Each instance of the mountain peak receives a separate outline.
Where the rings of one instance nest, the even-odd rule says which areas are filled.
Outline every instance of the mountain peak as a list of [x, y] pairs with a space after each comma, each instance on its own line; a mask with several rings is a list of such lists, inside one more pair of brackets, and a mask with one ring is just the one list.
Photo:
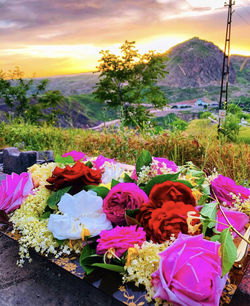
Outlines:
[[[176, 87], [201, 87], [211, 85], [219, 85], [221, 79], [221, 75], [223, 58], [223, 52], [215, 45], [211, 42], [201, 39], [198, 37], [194, 37], [171, 48], [166, 54], [169, 60], [166, 63], [166, 69], [169, 73], [161, 84], [164, 85]], [[232, 65], [231, 64], [230, 69], [229, 82], [234, 83], [236, 79], [236, 74]]]

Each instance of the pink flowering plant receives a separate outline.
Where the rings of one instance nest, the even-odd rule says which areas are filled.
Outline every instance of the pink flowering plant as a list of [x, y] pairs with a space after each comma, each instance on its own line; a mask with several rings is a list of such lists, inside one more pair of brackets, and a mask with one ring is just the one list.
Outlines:
[[[221, 175], [212, 179], [190, 162], [180, 167], [167, 158], [153, 157], [147, 150], [142, 150], [134, 167], [120, 164], [116, 161], [100, 155], [95, 158], [89, 158], [83, 152], [71, 151], [56, 158], [56, 162], [43, 165], [37, 165], [31, 173], [13, 174], [0, 184], [0, 223], [2, 217], [10, 217], [14, 231], [18, 231], [23, 236], [20, 241], [21, 261], [27, 258], [28, 248], [33, 247], [36, 251], [58, 257], [71, 255], [75, 257], [79, 256], [79, 262], [87, 275], [100, 268], [122, 273], [124, 286], [131, 282], [138, 286], [144, 286], [146, 293], [141, 295], [146, 298], [141, 303], [156, 301], [157, 305], [167, 303], [193, 306], [204, 305], [209, 306], [218, 305], [230, 270], [235, 262], [239, 260], [234, 238], [238, 237], [249, 245], [249, 238], [246, 230], [249, 220], [249, 202], [250, 190]], [[49, 189], [42, 183], [33, 191], [32, 179], [39, 178], [41, 182], [45, 182], [57, 171], [64, 172], [71, 171], [67, 178], [67, 184], [54, 189]], [[79, 191], [72, 194], [71, 185], [76, 178], [86, 183], [81, 185], [74, 181]]]
[[220, 243], [211, 241], [205, 240], [202, 235], [194, 236], [185, 235], [180, 233], [176, 241], [164, 251], [160, 255], [160, 261], [158, 270], [152, 274], [152, 283], [155, 290], [155, 294], [154, 298], [159, 298], [173, 303], [176, 305], [192, 305], [194, 306], [205, 305], [209, 306], [218, 305], [222, 291], [226, 283], [227, 275], [221, 278], [222, 269], [221, 268], [221, 258], [219, 254]]
[[233, 195], [239, 196], [239, 197], [242, 202], [250, 199], [250, 191], [249, 189], [239, 185], [236, 185], [235, 181], [227, 177], [220, 175], [218, 177], [211, 181], [211, 187], [212, 195], [216, 196], [219, 202], [227, 206], [232, 206], [233, 204]]
[[143, 203], [148, 201], [148, 195], [134, 183], [119, 183], [113, 187], [109, 192], [107, 196], [105, 197], [103, 205], [103, 209], [108, 219], [113, 223], [117, 225], [126, 225], [125, 214], [125, 210], [130, 210], [139, 209]]
[[5, 180], [1, 183], [0, 188], [0, 210], [2, 210], [7, 213], [13, 211], [21, 206], [22, 202], [32, 191], [34, 187], [33, 185], [32, 178], [30, 174], [24, 172], [19, 175], [15, 173], [10, 174], [12, 175], [7, 175]]
[[106, 254], [111, 248], [117, 257], [121, 257], [129, 248], [134, 247], [135, 244], [141, 245], [146, 239], [146, 234], [142, 227], [132, 226], [125, 226], [123, 227], [117, 226], [109, 231], [105, 230], [100, 233], [100, 237], [97, 241], [97, 254]]
[[74, 151], [72, 151], [62, 154], [62, 157], [65, 158], [68, 156], [71, 156], [73, 158], [74, 162], [81, 160], [84, 161], [88, 158], [86, 158], [87, 156], [85, 153], [73, 150]]

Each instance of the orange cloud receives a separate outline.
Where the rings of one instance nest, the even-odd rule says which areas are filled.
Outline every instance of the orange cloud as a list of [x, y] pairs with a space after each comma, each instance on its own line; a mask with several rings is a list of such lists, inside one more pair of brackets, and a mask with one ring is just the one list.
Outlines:
[[[84, 1], [72, 0], [14, 0], [8, 1], [0, 0], [0, 69], [7, 69], [20, 65], [25, 72], [30, 75], [34, 72], [41, 76], [88, 71], [95, 69], [101, 49], [110, 49], [114, 52], [118, 52], [119, 46], [126, 40], [135, 40], [140, 52], [145, 52], [149, 49], [163, 52], [172, 46], [194, 36], [209, 40], [223, 48], [225, 36], [225, 29], [227, 10], [224, 6], [224, 0], [208, 0], [204, 1], [192, 0], [102, 0], [88, 0]], [[250, 55], [250, 41], [246, 39], [249, 31], [250, 0], [238, 0], [235, 9], [237, 14], [233, 14], [232, 43], [231, 42], [232, 52]]]

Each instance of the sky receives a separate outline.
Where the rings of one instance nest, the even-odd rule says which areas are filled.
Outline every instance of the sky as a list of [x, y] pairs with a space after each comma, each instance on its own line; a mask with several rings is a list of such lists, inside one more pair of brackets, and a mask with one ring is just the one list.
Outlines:
[[[213, 42], [223, 50], [224, 45], [227, 13], [227, 9], [224, 5], [225, 0], [0, 0], [0, 69], [6, 71], [18, 65], [27, 77], [34, 76], [39, 77], [86, 72], [96, 70], [101, 50], [109, 50], [115, 53], [119, 53], [119, 48], [125, 40], [136, 41], [136, 46], [142, 54], [152, 49], [158, 52], [165, 52], [171, 47], [195, 36]], [[250, 55], [250, 0], [235, 0], [232, 28], [231, 53], [235, 54]]]

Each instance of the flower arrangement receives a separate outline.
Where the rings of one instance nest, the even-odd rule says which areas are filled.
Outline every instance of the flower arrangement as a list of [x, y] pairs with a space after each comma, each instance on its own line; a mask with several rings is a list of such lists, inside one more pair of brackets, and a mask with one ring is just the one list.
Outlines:
[[18, 231], [21, 235], [19, 242], [19, 266], [23, 265], [26, 259], [30, 260], [29, 247], [47, 256], [51, 255], [58, 257], [71, 254], [79, 254], [79, 262], [87, 274], [93, 273], [95, 269], [106, 269], [122, 273], [123, 283], [132, 282], [137, 286], [143, 285], [147, 292], [145, 297], [148, 302], [153, 300], [156, 305], [171, 303], [175, 305], [218, 305], [229, 272], [237, 257], [237, 250], [233, 238], [238, 236], [248, 242], [248, 237], [243, 236], [246, 226], [249, 221], [250, 190], [242, 186], [238, 186], [230, 179], [218, 174], [209, 177], [191, 163], [179, 167], [173, 162], [163, 158], [152, 157], [148, 151], [143, 150], [134, 166], [125, 166], [105, 157], [89, 158], [85, 153], [73, 151], [56, 158], [55, 163], [32, 166], [28, 172], [20, 175], [12, 174], [0, 185], [0, 222], [11, 224], [13, 232]]

